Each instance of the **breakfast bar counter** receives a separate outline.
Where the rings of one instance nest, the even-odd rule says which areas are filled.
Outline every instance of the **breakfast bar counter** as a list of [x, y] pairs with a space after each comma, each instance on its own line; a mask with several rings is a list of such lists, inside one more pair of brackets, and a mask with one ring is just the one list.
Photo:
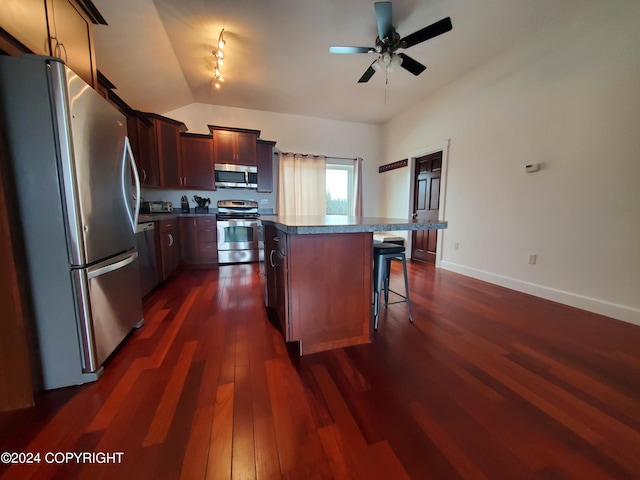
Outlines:
[[447, 222], [441, 221], [425, 223], [411, 220], [392, 218], [366, 217], [335, 215], [313, 216], [286, 216], [269, 215], [260, 217], [263, 224], [272, 224], [278, 229], [289, 234], [316, 234], [339, 233], [355, 233], [385, 231], [405, 231], [435, 229], [442, 229], [447, 228]]
[[372, 329], [372, 294], [373, 232], [384, 231], [443, 229], [447, 227], [447, 223], [443, 221], [423, 223], [403, 219], [339, 216], [306, 216], [302, 217], [262, 216], [260, 221], [264, 226], [266, 284], [267, 290], [266, 305], [275, 312], [286, 341], [299, 343], [300, 355], [371, 342]]

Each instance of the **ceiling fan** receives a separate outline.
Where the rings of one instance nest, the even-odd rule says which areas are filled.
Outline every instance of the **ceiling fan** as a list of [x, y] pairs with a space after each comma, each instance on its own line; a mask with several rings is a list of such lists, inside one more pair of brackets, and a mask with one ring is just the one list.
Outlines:
[[403, 38], [397, 33], [392, 21], [392, 2], [376, 2], [374, 6], [378, 32], [374, 47], [334, 46], [329, 47], [329, 52], [335, 54], [377, 53], [378, 57], [369, 67], [358, 81], [360, 83], [368, 82], [375, 72], [382, 69], [390, 71], [396, 66], [400, 66], [416, 76], [423, 72], [427, 67], [403, 53], [394, 53], [399, 49], [405, 49], [435, 37], [452, 30], [452, 25], [450, 17], [445, 18], [411, 34]]

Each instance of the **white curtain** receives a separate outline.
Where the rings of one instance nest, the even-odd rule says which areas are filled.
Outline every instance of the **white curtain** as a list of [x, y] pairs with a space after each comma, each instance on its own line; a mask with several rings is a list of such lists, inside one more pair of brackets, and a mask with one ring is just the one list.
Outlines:
[[354, 203], [354, 210], [351, 215], [359, 216], [363, 216], [362, 197], [362, 165], [363, 159], [359, 157], [355, 159], [354, 170]]
[[288, 153], [279, 153], [279, 174], [277, 210], [278, 215], [326, 215], [326, 157]]

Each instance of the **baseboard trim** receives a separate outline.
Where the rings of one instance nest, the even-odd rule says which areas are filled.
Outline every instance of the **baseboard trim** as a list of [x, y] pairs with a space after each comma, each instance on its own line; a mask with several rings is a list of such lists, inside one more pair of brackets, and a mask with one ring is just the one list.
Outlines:
[[440, 268], [511, 289], [542, 298], [560, 303], [630, 323], [640, 326], [640, 310], [627, 306], [548, 287], [469, 267], [442, 260]]

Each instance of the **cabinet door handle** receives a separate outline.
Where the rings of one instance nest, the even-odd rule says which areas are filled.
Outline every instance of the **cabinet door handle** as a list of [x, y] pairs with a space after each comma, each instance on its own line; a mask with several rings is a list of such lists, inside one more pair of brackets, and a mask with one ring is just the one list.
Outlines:
[[169, 247], [173, 246], [174, 242], [174, 239], [172, 234], [170, 232], [168, 235], [170, 241], [169, 246]]
[[142, 171], [143, 175], [143, 179], [141, 180], [146, 181], [147, 177], [146, 169], [143, 168]]
[[275, 252], [275, 250], [271, 250], [269, 257], [269, 261], [272, 268], [275, 268], [276, 265], [274, 264], [273, 259], [273, 255]]

